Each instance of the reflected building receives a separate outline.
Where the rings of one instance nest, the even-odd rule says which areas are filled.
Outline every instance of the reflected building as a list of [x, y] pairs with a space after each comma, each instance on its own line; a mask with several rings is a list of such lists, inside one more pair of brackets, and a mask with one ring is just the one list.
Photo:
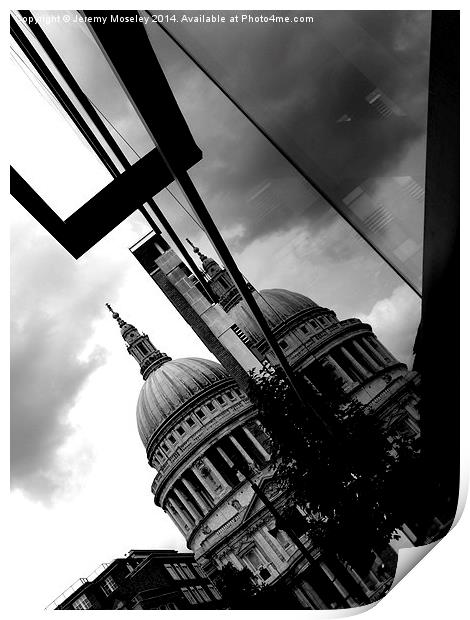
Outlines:
[[342, 202], [348, 215], [365, 237], [384, 252], [394, 265], [400, 265], [405, 274], [420, 287], [422, 280], [422, 263], [423, 255], [422, 240], [416, 237], [415, 230], [421, 230], [417, 223], [423, 219], [424, 190], [417, 181], [410, 177], [391, 177], [387, 178], [368, 179], [344, 196]]
[[[331, 558], [325, 559], [319, 549], [312, 548], [303, 529], [303, 518], [299, 511], [292, 522], [316, 561], [315, 567], [308, 563], [286, 532], [278, 528], [274, 516], [254, 493], [250, 483], [238, 470], [249, 466], [254, 481], [282, 513], [289, 500], [273, 481], [275, 465], [271, 458], [268, 439], [259, 420], [256, 408], [246, 395], [249, 371], [277, 363], [228, 273], [213, 260], [195, 248], [202, 262], [202, 269], [218, 303], [208, 300], [197, 279], [160, 235], [151, 233], [130, 250], [220, 363], [197, 358], [172, 359], [157, 349], [148, 337], [113, 311], [129, 353], [139, 364], [144, 381], [137, 403], [137, 424], [150, 466], [157, 470], [152, 486], [154, 502], [168, 514], [185, 538], [187, 544], [208, 576], [228, 563], [240, 569], [246, 566], [260, 583], [278, 587], [287, 607], [323, 609], [349, 607], [380, 598], [384, 585], [380, 571], [388, 559], [377, 554], [375, 563], [368, 575], [359, 576], [354, 570]], [[333, 311], [323, 307], [303, 295], [282, 289], [253, 290], [254, 296], [291, 364], [297, 372], [316, 385], [315, 364], [321, 364], [333, 376], [341, 381], [344, 391], [360, 400], [370, 412], [381, 417], [387, 426], [399, 424], [403, 433], [419, 434], [416, 390], [418, 379], [379, 342], [369, 326], [356, 319], [339, 321]]]

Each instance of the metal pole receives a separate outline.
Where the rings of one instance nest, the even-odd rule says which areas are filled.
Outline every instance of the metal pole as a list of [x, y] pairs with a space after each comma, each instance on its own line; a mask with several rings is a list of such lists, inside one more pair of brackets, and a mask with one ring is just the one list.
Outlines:
[[277, 523], [283, 531], [285, 531], [292, 540], [303, 556], [309, 563], [317, 569], [318, 565], [310, 552], [295, 533], [289, 526], [286, 520], [266, 495], [257, 484], [253, 482], [250, 478], [245, 476], [245, 478], [250, 484], [254, 492], [273, 515]]
[[[253, 296], [251, 291], [230, 252], [191, 179], [186, 171], [173, 170], [162, 152], [162, 156], [165, 160], [186, 198], [198, 216], [222, 261], [233, 279], [240, 293], [246, 302], [268, 343], [276, 356], [300, 402], [308, 405], [298, 377], [293, 370]], [[330, 427], [316, 411], [311, 408], [312, 413], [316, 418], [327, 437], [333, 437]]]
[[109, 146], [118, 160], [125, 169], [129, 167], [129, 162], [124, 154], [118, 146], [105, 124], [88, 98], [77, 82], [68, 68], [32, 14], [30, 10], [20, 10], [19, 12], [22, 17], [28, 20], [28, 24], [30, 29], [63, 78], [66, 83]]
[[217, 300], [216, 300], [213, 293], [205, 280], [203, 275], [197, 266], [195, 262], [182, 242], [158, 206], [153, 197], [147, 203], [148, 212], [144, 206], [139, 210], [158, 235], [161, 231], [156, 226], [149, 214], [148, 211], [154, 214], [165, 229], [167, 233], [190, 266], [197, 277], [210, 301], [215, 304]]
[[99, 158], [106, 167], [112, 176], [116, 176], [119, 172], [114, 163], [93, 132], [88, 126], [85, 120], [59, 83], [46, 64], [25, 35], [12, 16], [10, 19], [10, 31], [12, 36], [22, 51], [56, 98], [62, 107], [71, 118]]
[[[66, 93], [35, 49], [24, 34], [12, 16], [9, 23], [13, 37], [34, 67], [46, 83], [59, 102], [72, 119], [94, 151], [113, 177], [119, 177], [120, 171]], [[31, 30], [46, 53], [54, 64], [68, 86], [94, 124], [104, 140], [125, 170], [130, 169], [131, 164], [101, 119], [90, 101], [77, 82], [39, 25], [30, 11], [20, 11], [22, 17], [28, 18]], [[157, 218], [197, 277], [210, 301], [215, 303], [215, 298], [202, 273], [189, 253], [152, 197], [147, 201], [147, 208], [143, 207], [139, 210], [155, 232], [161, 234], [149, 212]]]

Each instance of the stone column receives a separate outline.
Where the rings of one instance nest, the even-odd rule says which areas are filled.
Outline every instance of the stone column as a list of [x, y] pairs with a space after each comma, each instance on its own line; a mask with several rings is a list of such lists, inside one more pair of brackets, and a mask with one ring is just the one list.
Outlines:
[[320, 561], [320, 566], [324, 572], [328, 577], [341, 595], [346, 601], [350, 602], [351, 597], [350, 597], [349, 593], [346, 589], [336, 577], [330, 568], [322, 561]]
[[390, 353], [382, 343], [377, 340], [376, 342], [378, 346], [380, 351], [382, 352], [385, 359], [390, 362], [397, 362], [396, 358]]
[[247, 436], [250, 441], [254, 444], [255, 448], [259, 451], [266, 461], [270, 459], [270, 455], [269, 454], [263, 447], [260, 443], [247, 427], [243, 426], [242, 427], [242, 428], [244, 432]]
[[173, 487], [173, 490], [175, 494], [192, 517], [193, 518], [195, 523], [196, 523], [200, 520], [200, 516], [196, 510], [192, 507], [190, 503], [179, 490], [175, 487]]
[[203, 456], [202, 459], [204, 463], [219, 481], [223, 487], [231, 488], [227, 481], [224, 479], [222, 475], [209, 459], [205, 456]]
[[180, 511], [180, 510], [176, 504], [172, 499], [167, 497], [167, 502], [168, 504], [172, 509], [176, 517], [177, 517], [181, 520], [184, 529], [192, 529], [193, 525], [184, 514], [184, 513]]
[[333, 367], [336, 372], [346, 383], [350, 383], [355, 381], [342, 369], [342, 368], [339, 364], [332, 356], [331, 354], [330, 354], [326, 356], [326, 361]]
[[364, 349], [356, 340], [353, 340], [352, 343], [353, 345], [365, 361], [369, 362], [368, 363], [374, 371], [376, 371], [380, 370], [380, 366], [377, 363]]
[[195, 464], [193, 465], [192, 470], [198, 480], [211, 496], [215, 500], [220, 497], [221, 490], [230, 487], [212, 464], [206, 457], [202, 457], [201, 460], [205, 467], [209, 469], [216, 487], [214, 488], [209, 484], [207, 479], [200, 470], [200, 468]]
[[289, 556], [282, 546], [275, 537], [271, 535], [266, 526], [262, 526], [261, 532], [267, 543], [272, 549], [276, 555], [281, 561], [282, 564], [287, 560]]
[[339, 347], [343, 353], [347, 358], [353, 365], [354, 367], [361, 376], [365, 378], [367, 378], [371, 375], [366, 370], [347, 350], [344, 346]]
[[199, 493], [191, 482], [182, 477], [181, 481], [195, 501], [201, 509], [204, 516], [209, 510], [210, 506], [206, 502], [200, 495]]
[[381, 367], [382, 369], [386, 364], [386, 363], [383, 357], [370, 343], [367, 338], [363, 337], [361, 341], [361, 343], [371, 356]]
[[364, 338], [362, 342], [371, 354], [373, 356], [383, 365], [387, 365], [390, 360], [389, 356], [386, 356], [381, 349], [376, 349], [371, 343], [368, 338]]
[[232, 563], [236, 568], [241, 569], [245, 568], [245, 566], [232, 551], [228, 556], [230, 559]]
[[257, 543], [266, 557], [269, 563], [275, 566], [279, 573], [282, 568], [284, 563], [279, 557], [275, 550], [268, 543], [262, 531], [259, 531], [255, 538], [256, 543]]
[[[230, 468], [234, 468], [235, 467], [234, 463], [221, 447], [217, 446], [217, 449], [219, 453], [225, 461], [228, 464]], [[238, 472], [237, 470], [236, 475], [239, 481], [243, 480], [245, 478], [244, 477], [239, 470]]]
[[233, 461], [230, 458], [221, 447], [217, 446], [217, 450], [222, 457], [230, 467], [233, 467], [234, 465]]
[[354, 580], [360, 587], [366, 595], [366, 596], [370, 597], [372, 593], [368, 586], [360, 576], [353, 568], [348, 565], [346, 565], [346, 569], [350, 575], [351, 575]]
[[255, 465], [253, 460], [244, 449], [241, 445], [233, 436], [234, 435], [229, 435], [229, 438], [232, 442], [236, 448], [247, 462], [251, 465]]
[[173, 514], [174, 520], [179, 529], [185, 534], [185, 530], [189, 529], [191, 527], [184, 517], [184, 515], [180, 513], [178, 509], [171, 499], [167, 497], [167, 504], [171, 513]]

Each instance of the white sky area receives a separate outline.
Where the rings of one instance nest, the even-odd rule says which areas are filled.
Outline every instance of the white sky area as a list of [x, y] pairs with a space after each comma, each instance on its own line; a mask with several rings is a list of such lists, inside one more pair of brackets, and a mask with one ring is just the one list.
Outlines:
[[[16, 369], [21, 403], [32, 408], [33, 396], [58, 413], [52, 420], [46, 409], [38, 411], [33, 425], [27, 416], [21, 435], [31, 442], [31, 462], [24, 453], [17, 465], [18, 478], [11, 495], [9, 530], [15, 548], [8, 558], [9, 572], [22, 578], [10, 580], [8, 594], [28, 616], [43, 608], [80, 577], [85, 577], [99, 565], [137, 548], [170, 548], [185, 551], [185, 542], [176, 527], [154, 504], [150, 489], [153, 475], [137, 432], [134, 412], [142, 380], [136, 363], [127, 353], [116, 323], [103, 305], [107, 302], [139, 330], [148, 333], [155, 346], [173, 357], [212, 357], [127, 249], [149, 230], [142, 216], [134, 214], [77, 262], [14, 200], [10, 197], [12, 296], [12, 348], [26, 366]], [[408, 363], [420, 311], [418, 297], [394, 275], [387, 274], [387, 284], [382, 287], [382, 269], [377, 259], [364, 252], [353, 252], [344, 260], [332, 259], [330, 249], [361, 243], [342, 220], [336, 219], [316, 233], [294, 221], [292, 227], [257, 238], [234, 253], [242, 270], [256, 288], [285, 287], [309, 295], [321, 304], [336, 310], [340, 319], [355, 316], [371, 324], [375, 333], [392, 352]], [[11, 162], [63, 218], [109, 182], [109, 175], [63, 116], [41, 96], [15, 63], [11, 63], [11, 98], [10, 121], [15, 128]], [[223, 231], [228, 240], [237, 238], [243, 228], [243, 223]], [[215, 254], [195, 228], [194, 239], [206, 253]]]
[[[90, 376], [64, 421], [71, 429], [70, 438], [58, 449], [57, 456], [64, 468], [58, 475], [67, 477], [63, 495], [50, 505], [30, 500], [19, 490], [13, 491], [11, 503], [11, 533], [18, 541], [18, 552], [12, 559], [11, 570], [23, 571], [25, 554], [31, 559], [27, 570], [35, 577], [29, 581], [27, 601], [23, 599], [25, 611], [41, 609], [79, 577], [88, 575], [101, 563], [122, 555], [132, 548], [170, 548], [186, 550], [184, 539], [163, 512], [154, 506], [150, 488], [153, 477], [135, 424], [135, 404], [142, 382], [138, 366], [127, 354], [116, 323], [103, 305], [107, 300], [140, 329], [151, 334], [156, 345], [174, 357], [191, 356], [212, 357], [192, 331], [180, 318], [127, 249], [147, 231], [148, 227], [141, 216], [132, 217], [77, 264], [14, 200], [10, 199], [13, 242], [17, 233], [25, 246], [18, 253], [39, 249], [42, 256], [53, 254], [67, 263], [76, 274], [78, 287], [100, 287], [102, 283], [92, 277], [96, 270], [103, 271], [103, 262], [113, 257], [106, 277], [119, 279], [119, 287], [114, 286], [112, 298], [102, 297], [102, 320], [88, 326], [75, 353], [78, 360], [85, 360], [99, 348], [109, 361]], [[15, 135], [13, 162], [18, 154], [19, 168], [39, 193], [53, 205], [79, 206], [109, 181], [104, 169], [61, 116], [45, 101], [14, 65], [11, 72], [14, 96], [13, 119], [27, 118], [32, 108], [36, 114], [34, 121], [23, 125]], [[60, 291], [47, 291], [47, 280], [55, 266], [48, 263], [47, 271], [38, 274], [46, 290], [36, 310], [61, 319], [72, 333], [74, 329], [73, 301], [80, 303], [80, 290], [71, 291], [74, 299], [60, 297]], [[22, 580], [12, 584], [11, 594], [19, 601], [22, 597]], [[13, 272], [15, 272], [15, 248], [13, 248]], [[81, 170], [79, 183], [74, 172]], [[29, 144], [42, 147], [40, 153]], [[25, 272], [27, 283], [34, 285]], [[13, 289], [19, 283], [13, 278]]]

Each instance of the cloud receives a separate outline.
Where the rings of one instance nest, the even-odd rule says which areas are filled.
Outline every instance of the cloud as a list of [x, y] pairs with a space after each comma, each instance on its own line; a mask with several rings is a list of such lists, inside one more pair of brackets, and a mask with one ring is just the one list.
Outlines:
[[381, 342], [401, 361], [410, 364], [412, 357], [412, 350], [417, 329], [421, 315], [421, 304], [416, 294], [406, 285], [402, 285], [394, 290], [391, 296], [376, 302], [369, 313], [358, 317], [363, 321], [370, 324], [373, 330]]
[[[176, 97], [205, 156], [190, 172], [218, 226], [228, 234], [229, 245], [240, 260], [240, 266], [256, 286], [283, 286], [309, 294], [312, 298], [347, 317], [367, 310], [397, 286], [397, 279], [254, 128], [156, 27], [150, 36]], [[367, 57], [367, 69], [386, 84], [386, 94], [408, 112], [406, 117], [389, 121], [363, 118], [364, 97], [374, 86], [353, 63], [347, 64], [331, 42], [347, 32], [351, 16], [329, 16], [329, 37], [307, 25], [294, 28], [257, 27], [243, 29], [199, 26], [193, 33], [199, 41], [206, 41], [219, 63], [227, 68], [234, 91], [245, 89], [252, 107], [273, 116], [302, 151], [320, 158], [322, 166], [340, 183], [346, 179], [396, 172], [402, 157], [408, 153], [407, 165], [420, 164], [420, 150], [410, 148], [423, 138], [425, 113], [428, 21], [422, 14], [391, 12], [386, 20], [375, 14], [355, 14], [356, 25], [375, 34], [379, 48], [392, 53], [408, 71], [397, 70], [397, 64], [378, 62], [383, 56]], [[93, 335], [93, 321], [101, 315], [103, 301], [114, 298], [124, 276], [121, 263], [109, 252], [97, 263], [95, 250], [78, 264], [51, 240], [25, 225], [12, 233], [12, 485], [42, 502], [63, 491], [73, 482], [61, 452], [77, 433], [68, 415], [88, 379], [105, 361], [104, 351], [91, 347], [86, 356], [80, 355]], [[49, 33], [88, 94], [142, 155], [150, 145], [126, 100], [119, 97], [113, 75], [97, 59], [97, 51], [81, 31], [52, 26]], [[369, 312], [374, 329], [383, 329], [385, 339], [398, 347], [397, 355], [407, 354], [416, 313], [406, 295], [395, 291]], [[199, 244], [200, 230], [164, 191], [157, 200], [181, 236], [192, 236]], [[354, 62], [363, 63], [368, 48], [363, 43], [356, 45]], [[87, 468], [92, 458], [84, 445], [75, 449], [86, 456], [81, 466]], [[336, 124], [337, 116], [347, 111], [354, 122]], [[393, 321], [386, 311], [387, 303], [398, 313]], [[272, 262], [272, 255], [278, 258], [275, 269], [265, 270]]]
[[[106, 361], [105, 350], [94, 345], [83, 360], [81, 354], [93, 333], [93, 323], [103, 312], [103, 302], [115, 292], [122, 282], [117, 261], [108, 256], [97, 271], [95, 261], [86, 258], [79, 262], [73, 259], [38, 226], [29, 222], [25, 214], [17, 212], [17, 222], [12, 231], [11, 351], [11, 488], [22, 490], [31, 499], [46, 502], [51, 501], [55, 495], [67, 492], [90, 466], [93, 457], [88, 444], [77, 444], [75, 427], [67, 417], [89, 376]], [[63, 450], [70, 445], [74, 456], [64, 459]], [[95, 258], [102, 250], [94, 251]]]
[[[258, 120], [317, 178], [319, 174], [328, 178], [344, 196], [365, 179], [382, 175], [403, 173], [399, 164], [406, 161], [406, 173], [423, 174], [429, 39], [429, 12], [410, 11], [334, 12], [312, 12], [316, 23], [282, 27], [277, 24], [194, 24], [186, 29], [180, 24], [167, 24], [191, 50], [195, 41], [196, 54]], [[203, 160], [192, 169], [191, 174], [212, 215], [221, 228], [243, 227], [232, 249], [239, 250], [255, 239], [300, 225], [315, 229], [329, 224], [324, 217], [329, 208], [319, 196], [200, 70], [174, 45], [157, 25], [153, 24], [146, 29], [177, 100], [203, 153]], [[87, 94], [142, 156], [150, 147], [150, 141], [95, 44], [91, 44], [85, 29], [49, 24], [48, 34], [61, 52]], [[365, 97], [378, 86], [405, 112], [404, 116], [382, 119], [365, 101]], [[157, 198], [167, 216], [183, 237], [193, 233], [193, 222], [163, 191]], [[343, 114], [351, 115], [351, 123], [336, 123]], [[343, 49], [341, 43], [352, 39], [355, 43]], [[269, 214], [265, 212], [264, 202], [270, 202]], [[271, 186], [259, 196], [259, 187]], [[413, 157], [404, 158], [411, 150]]]
[[[365, 179], [401, 173], [400, 164], [415, 143], [421, 143], [425, 133], [429, 39], [429, 12], [392, 12], [384, 16], [379, 12], [320, 12], [316, 24], [298, 24], [292, 28], [275, 25], [200, 24], [185, 29], [182, 24], [169, 26], [209, 69], [259, 122], [278, 138], [316, 178], [320, 174], [345, 195]], [[191, 172], [216, 222], [222, 227], [232, 228], [241, 222], [245, 233], [236, 240], [240, 247], [272, 232], [287, 231], [298, 223], [317, 228], [323, 225], [326, 205], [281, 156], [194, 65], [164, 36], [159, 28], [152, 26], [149, 30], [151, 41], [196, 140], [203, 150], [204, 158]], [[364, 99], [378, 86], [404, 114], [383, 118]], [[424, 149], [420, 148], [406, 162], [406, 173], [420, 175], [424, 169]], [[181, 228], [190, 225], [184, 215], [174, 215]], [[271, 188], [254, 200], [259, 188], [270, 184]], [[353, 119], [347, 123], [336, 122], [345, 113]], [[271, 201], [269, 214], [263, 214], [263, 204]], [[283, 186], [290, 188], [279, 199]], [[351, 41], [351, 34], [354, 42], [343, 47], [343, 41]], [[272, 208], [277, 201], [283, 207]]]

